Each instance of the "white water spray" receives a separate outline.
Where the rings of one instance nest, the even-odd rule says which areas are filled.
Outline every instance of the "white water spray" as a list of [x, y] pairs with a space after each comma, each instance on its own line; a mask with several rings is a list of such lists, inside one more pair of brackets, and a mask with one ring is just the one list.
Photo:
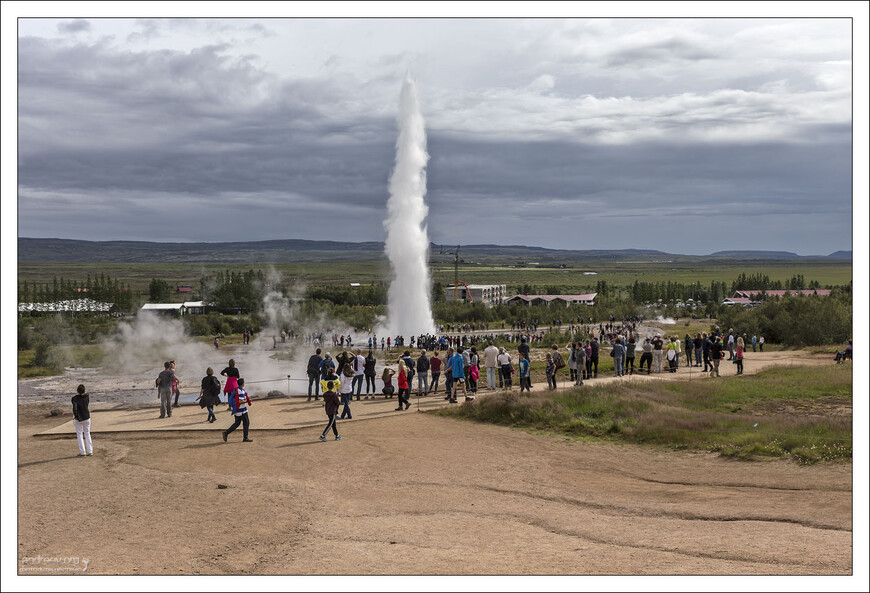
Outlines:
[[425, 222], [428, 211], [424, 198], [426, 191], [426, 167], [429, 156], [426, 149], [426, 136], [423, 118], [420, 112], [415, 81], [407, 75], [402, 88], [398, 119], [399, 129], [395, 166], [389, 185], [388, 218], [384, 223], [387, 233], [385, 249], [391, 264], [394, 277], [388, 293], [388, 317], [383, 331], [391, 335], [409, 336], [424, 333], [434, 333], [435, 328], [430, 304], [432, 281], [428, 266], [429, 239]]

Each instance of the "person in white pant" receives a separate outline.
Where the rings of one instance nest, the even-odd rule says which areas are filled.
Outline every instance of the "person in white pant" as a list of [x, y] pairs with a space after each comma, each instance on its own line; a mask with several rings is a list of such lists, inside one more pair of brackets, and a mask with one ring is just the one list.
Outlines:
[[80, 384], [77, 388], [77, 395], [72, 397], [72, 403], [74, 419], [73, 421], [77, 436], [78, 446], [80, 452], [78, 457], [91, 456], [93, 453], [93, 449], [90, 431], [90, 416], [88, 408], [89, 402], [89, 394], [87, 394], [84, 385]]
[[493, 345], [492, 341], [490, 340], [486, 349], [484, 350], [485, 366], [487, 374], [487, 385], [488, 389], [495, 389], [496, 385], [498, 369], [498, 364], [497, 360], [499, 353], [499, 349]]

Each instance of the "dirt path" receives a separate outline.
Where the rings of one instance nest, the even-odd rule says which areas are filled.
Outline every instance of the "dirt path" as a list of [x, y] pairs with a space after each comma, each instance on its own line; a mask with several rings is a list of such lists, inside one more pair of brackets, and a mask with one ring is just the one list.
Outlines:
[[740, 463], [709, 454], [674, 453], [629, 445], [594, 444], [417, 413], [340, 425], [343, 441], [318, 442], [319, 428], [253, 433], [254, 443], [224, 442], [211, 433], [136, 433], [96, 437], [94, 458], [77, 458], [73, 440], [36, 438], [30, 435], [59, 424], [59, 418], [45, 418], [48, 405], [19, 408], [19, 572], [25, 557], [74, 556], [88, 559], [88, 574], [474, 574], [586, 575], [717, 574], [739, 575], [848, 574], [852, 571], [851, 463], [803, 467], [787, 461]]

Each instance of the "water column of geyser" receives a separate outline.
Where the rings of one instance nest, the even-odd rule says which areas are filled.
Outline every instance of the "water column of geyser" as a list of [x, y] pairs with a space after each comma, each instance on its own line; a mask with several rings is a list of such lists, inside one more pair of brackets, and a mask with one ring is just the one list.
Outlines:
[[415, 81], [408, 74], [402, 87], [398, 118], [399, 132], [394, 170], [389, 183], [388, 218], [384, 223], [387, 233], [385, 248], [393, 273], [393, 278], [388, 295], [388, 315], [385, 330], [390, 336], [400, 334], [407, 337], [424, 333], [435, 333], [430, 301], [432, 282], [428, 266], [429, 244], [427, 228], [424, 222], [428, 213], [424, 198], [426, 191], [426, 167], [428, 159], [424, 122], [420, 112]]

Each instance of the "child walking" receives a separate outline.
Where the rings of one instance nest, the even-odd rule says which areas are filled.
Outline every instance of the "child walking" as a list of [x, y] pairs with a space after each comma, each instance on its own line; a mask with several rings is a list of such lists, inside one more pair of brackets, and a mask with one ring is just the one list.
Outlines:
[[335, 440], [340, 440], [341, 438], [338, 432], [336, 422], [336, 418], [338, 414], [339, 403], [339, 399], [338, 395], [335, 391], [335, 381], [329, 381], [325, 384], [326, 389], [323, 394], [325, 412], [328, 417], [328, 423], [318, 440], [327, 441], [326, 434], [331, 428], [335, 436]]
[[73, 423], [76, 431], [79, 451], [79, 457], [92, 456], [93, 452], [92, 442], [90, 432], [89, 396], [86, 392], [85, 386], [81, 383], [77, 388], [77, 394], [71, 398], [72, 403], [74, 419]]
[[252, 405], [249, 397], [244, 388], [245, 380], [239, 377], [237, 389], [229, 396], [229, 402], [232, 414], [235, 418], [234, 424], [222, 433], [223, 441], [227, 442], [228, 435], [236, 429], [241, 423], [243, 427], [243, 442], [253, 442], [248, 438], [249, 426], [249, 419], [247, 407]]

